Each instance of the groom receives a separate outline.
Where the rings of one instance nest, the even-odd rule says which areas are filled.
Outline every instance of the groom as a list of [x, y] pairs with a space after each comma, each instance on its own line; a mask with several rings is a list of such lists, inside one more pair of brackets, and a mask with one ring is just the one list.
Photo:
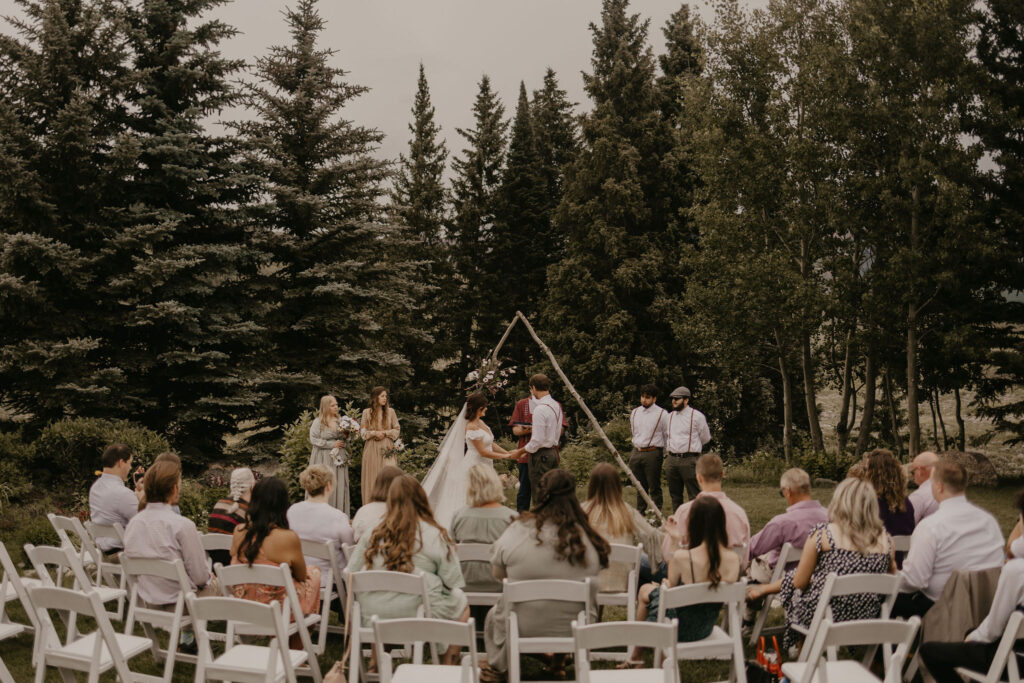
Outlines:
[[533, 491], [538, 490], [540, 479], [549, 470], [558, 467], [558, 453], [557, 446], [561, 436], [564, 414], [561, 405], [550, 396], [550, 379], [542, 374], [535, 374], [529, 380], [530, 392], [533, 399], [530, 406], [532, 425], [530, 439], [524, 446], [513, 451], [510, 456], [517, 457], [525, 453], [528, 457], [529, 485]]

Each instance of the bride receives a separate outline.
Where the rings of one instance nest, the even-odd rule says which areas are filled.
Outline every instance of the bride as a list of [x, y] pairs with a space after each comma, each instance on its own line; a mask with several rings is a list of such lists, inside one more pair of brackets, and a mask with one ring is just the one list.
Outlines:
[[499, 445], [494, 444], [494, 435], [482, 419], [486, 413], [488, 400], [481, 392], [469, 395], [455, 422], [443, 439], [438, 456], [423, 480], [422, 485], [427, 494], [437, 522], [447, 528], [450, 524], [456, 511], [465, 506], [468, 486], [468, 469], [477, 463], [488, 463], [509, 458], [509, 453]]

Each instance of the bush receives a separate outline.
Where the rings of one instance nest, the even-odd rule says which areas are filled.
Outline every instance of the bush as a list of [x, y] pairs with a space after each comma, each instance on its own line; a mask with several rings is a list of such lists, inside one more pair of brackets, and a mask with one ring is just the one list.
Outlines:
[[192, 520], [200, 533], [206, 533], [208, 527], [209, 513], [216, 502], [228, 495], [228, 487], [205, 487], [195, 480], [185, 479], [182, 483], [178, 504], [182, 515]]
[[315, 415], [312, 411], [306, 411], [294, 422], [286, 428], [281, 447], [281, 469], [277, 476], [284, 480], [288, 487], [289, 496], [292, 501], [298, 501], [303, 499], [304, 493], [299, 483], [299, 475], [308, 466], [311, 448], [309, 441], [309, 430]]
[[60, 541], [46, 515], [50, 512], [63, 513], [57, 502], [47, 495], [21, 505], [9, 505], [0, 518], [0, 538], [16, 563], [27, 565], [28, 560], [23, 551], [24, 545], [30, 543], [37, 546], [44, 545], [59, 545]]
[[28, 500], [33, 490], [33, 486], [29, 476], [31, 465], [35, 458], [35, 448], [33, 444], [22, 441], [20, 434], [0, 433], [0, 512], [9, 504]]
[[115, 421], [92, 418], [73, 418], [52, 423], [44, 429], [36, 443], [32, 467], [36, 476], [32, 478], [39, 483], [54, 485], [58, 481], [73, 482], [76, 486], [93, 480], [93, 472], [100, 469], [100, 455], [109, 444], [118, 442], [127, 444], [134, 451], [134, 463], [147, 468], [157, 454], [171, 450], [169, 442], [158, 434], [133, 422], [122, 420]]

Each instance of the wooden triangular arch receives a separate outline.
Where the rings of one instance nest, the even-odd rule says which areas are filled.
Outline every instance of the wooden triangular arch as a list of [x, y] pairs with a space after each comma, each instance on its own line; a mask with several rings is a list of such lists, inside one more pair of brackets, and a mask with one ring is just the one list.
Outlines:
[[645, 489], [636, 478], [606, 434], [598, 421], [585, 402], [561, 368], [551, 350], [540, 338], [528, 320], [521, 311], [517, 311], [501, 338], [489, 356], [492, 364], [496, 367], [499, 352], [506, 341], [517, 322], [521, 321], [530, 335], [547, 357], [568, 391], [584, 411], [593, 427], [600, 436], [604, 444], [613, 455], [619, 467], [628, 477], [640, 496], [646, 501], [649, 510], [653, 510], [660, 521], [664, 524], [664, 518], [661, 510], [654, 503]]

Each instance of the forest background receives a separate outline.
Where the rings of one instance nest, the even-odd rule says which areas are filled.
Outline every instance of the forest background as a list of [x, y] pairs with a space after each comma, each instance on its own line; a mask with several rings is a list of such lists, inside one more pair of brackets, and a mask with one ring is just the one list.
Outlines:
[[[503, 104], [486, 75], [477, 83], [472, 126], [445, 133], [435, 120], [427, 70], [420, 68], [406, 151], [395, 161], [377, 158], [382, 133], [346, 117], [346, 107], [367, 88], [349, 81], [337, 53], [323, 41], [316, 0], [295, 0], [284, 16], [291, 40], [246, 63], [221, 55], [235, 31], [209, 14], [226, 0], [20, 0], [0, 39], [0, 504], [24, 504], [58, 493], [79, 507], [104, 441], [133, 443], [143, 461], [169, 446], [180, 453], [189, 472], [222, 487], [220, 465], [302, 461], [304, 424], [324, 392], [359, 410], [373, 384], [389, 386], [414, 470], [430, 458], [477, 369], [517, 310], [524, 312], [621, 449], [629, 448], [624, 416], [646, 381], [668, 390], [685, 383], [711, 421], [715, 451], [768, 476], [784, 463], [799, 463], [821, 477], [841, 472], [853, 456], [879, 444], [908, 457], [922, 449], [984, 449], [1004, 479], [1024, 476], [1024, 302], [1024, 6], [1014, 0], [901, 2], [886, 0], [775, 0], [755, 12], [723, 0], [706, 23], [682, 5], [663, 27], [665, 51], [653, 54], [647, 21], [621, 0], [603, 1], [580, 114], [551, 69], [539, 88]], [[503, 367], [516, 367], [514, 380], [495, 396], [492, 427], [503, 426], [530, 373], [551, 369], [520, 327], [502, 350]], [[571, 446], [584, 450], [593, 439], [571, 398], [555, 386], [573, 420]]]

